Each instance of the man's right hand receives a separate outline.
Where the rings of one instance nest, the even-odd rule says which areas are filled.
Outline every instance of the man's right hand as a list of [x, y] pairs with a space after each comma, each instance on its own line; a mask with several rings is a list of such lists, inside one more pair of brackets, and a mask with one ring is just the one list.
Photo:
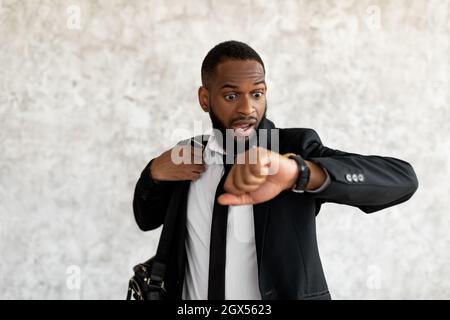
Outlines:
[[[190, 180], [194, 181], [198, 179], [205, 170], [205, 165], [202, 156], [201, 150], [197, 150], [194, 155], [194, 148], [180, 148], [180, 146], [175, 146], [175, 147], [164, 152], [158, 157], [153, 160], [150, 169], [151, 176], [156, 182], [161, 181], [167, 181]], [[178, 164], [174, 163], [172, 159], [172, 153], [176, 154], [178, 151], [178, 156], [183, 157], [183, 152], [185, 152], [190, 149], [190, 161]]]

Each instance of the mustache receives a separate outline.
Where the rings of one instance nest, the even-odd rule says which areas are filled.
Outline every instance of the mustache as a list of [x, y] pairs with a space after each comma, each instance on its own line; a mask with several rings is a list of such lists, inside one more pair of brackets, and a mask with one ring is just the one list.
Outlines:
[[258, 120], [257, 117], [252, 116], [250, 117], [240, 117], [231, 121], [231, 124], [233, 124], [237, 122], [255, 122], [255, 124]]
[[[216, 115], [215, 111], [215, 107], [212, 103], [210, 97], [208, 102], [209, 110], [208, 114], [211, 120], [213, 128], [220, 130], [223, 134], [225, 134], [225, 130], [228, 129], [233, 129], [231, 128], [227, 128], [227, 127]], [[242, 116], [238, 117], [231, 122], [231, 124], [233, 124], [237, 122], [253, 122], [258, 125], [258, 129], [262, 123], [266, 117], [266, 116], [268, 109], [268, 104], [266, 100], [263, 115], [259, 123], [257, 117], [253, 116]]]

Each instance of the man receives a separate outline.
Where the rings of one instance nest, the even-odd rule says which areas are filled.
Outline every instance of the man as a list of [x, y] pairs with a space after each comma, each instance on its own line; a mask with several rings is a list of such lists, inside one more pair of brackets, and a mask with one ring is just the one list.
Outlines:
[[[315, 130], [302, 128], [277, 128], [265, 117], [267, 108], [264, 62], [254, 50], [242, 42], [228, 41], [219, 44], [209, 51], [202, 64], [202, 85], [198, 91], [199, 105], [210, 116], [214, 130], [208, 140], [200, 158], [194, 152], [193, 163], [174, 164], [174, 149], [168, 150], [150, 161], [143, 171], [136, 185], [133, 204], [135, 218], [140, 228], [145, 231], [160, 227], [168, 211], [177, 211], [176, 231], [164, 284], [170, 299], [330, 299], [317, 248], [315, 218], [324, 202], [333, 202], [357, 207], [368, 214], [406, 201], [413, 195], [419, 185], [413, 169], [409, 163], [392, 157], [367, 156], [331, 149], [323, 145]], [[270, 134], [263, 136], [260, 129], [276, 130], [278, 139], [272, 139]], [[230, 152], [234, 161], [238, 153], [242, 161], [227, 165]], [[244, 150], [234, 152], [243, 141], [245, 145]], [[256, 136], [257, 146], [250, 143]], [[234, 138], [228, 141], [230, 130]]]

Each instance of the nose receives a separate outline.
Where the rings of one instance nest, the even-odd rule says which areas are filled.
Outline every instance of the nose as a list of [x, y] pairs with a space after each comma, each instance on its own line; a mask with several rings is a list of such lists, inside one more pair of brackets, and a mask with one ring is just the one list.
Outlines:
[[241, 100], [241, 103], [239, 103], [237, 112], [243, 115], [247, 115], [246, 116], [253, 114], [254, 109], [252, 103], [252, 99], [248, 97], [246, 97]]

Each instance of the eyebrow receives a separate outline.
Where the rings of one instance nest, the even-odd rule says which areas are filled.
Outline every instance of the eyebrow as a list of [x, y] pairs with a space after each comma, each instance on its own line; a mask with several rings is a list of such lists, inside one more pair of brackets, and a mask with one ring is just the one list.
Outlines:
[[[225, 83], [221, 88], [221, 89], [226, 88], [235, 88], [233, 89], [239, 88], [239, 86], [227, 83]], [[258, 81], [253, 84], [253, 85], [266, 84], [265, 81], [266, 80], [260, 80], [262, 81]]]

